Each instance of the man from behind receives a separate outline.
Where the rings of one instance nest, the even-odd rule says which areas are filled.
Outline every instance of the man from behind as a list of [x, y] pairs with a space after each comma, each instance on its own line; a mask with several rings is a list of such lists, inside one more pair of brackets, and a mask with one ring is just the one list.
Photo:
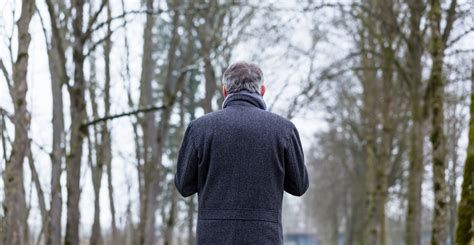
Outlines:
[[283, 244], [283, 235], [281, 218], [283, 194], [284, 191], [296, 196], [302, 196], [309, 187], [308, 174], [304, 162], [304, 155], [298, 131], [292, 122], [267, 110], [263, 97], [265, 90], [262, 71], [258, 66], [244, 62], [238, 62], [228, 67], [223, 76], [223, 91], [225, 98], [221, 110], [207, 114], [192, 121], [187, 127], [178, 156], [177, 169], [175, 176], [175, 185], [184, 198], [198, 193], [197, 243], [206, 245], [213, 244]]

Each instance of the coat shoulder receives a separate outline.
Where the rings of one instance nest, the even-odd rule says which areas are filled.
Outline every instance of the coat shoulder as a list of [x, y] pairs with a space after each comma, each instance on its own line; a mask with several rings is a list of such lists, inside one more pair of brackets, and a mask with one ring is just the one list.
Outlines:
[[280, 125], [281, 125], [286, 128], [291, 129], [295, 128], [296, 127], [292, 121], [282, 116], [272, 112], [266, 111], [263, 112], [272, 120], [276, 122]]
[[[284, 132], [290, 132], [296, 128], [293, 122], [286, 118], [282, 116], [272, 112], [264, 110], [253, 110], [249, 116], [249, 120], [256, 120], [267, 127]], [[197, 129], [209, 128], [213, 125], [217, 125], [223, 123], [227, 121], [239, 120], [233, 112], [228, 110], [219, 110], [204, 115], [191, 121], [191, 124]]]
[[192, 125], [197, 128], [208, 125], [214, 123], [220, 119], [223, 115], [222, 110], [217, 111], [211, 112], [194, 119], [190, 122], [190, 125]]

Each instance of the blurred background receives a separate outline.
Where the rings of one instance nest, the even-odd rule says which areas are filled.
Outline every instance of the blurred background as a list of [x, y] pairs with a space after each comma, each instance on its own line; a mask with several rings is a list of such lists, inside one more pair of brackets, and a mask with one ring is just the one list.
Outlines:
[[311, 182], [309, 190], [301, 199], [284, 194], [283, 226], [287, 244], [303, 245], [326, 244], [474, 244], [474, 122], [469, 120], [473, 111], [473, 2], [464, 0], [302, 0], [298, 1], [206, 0], [0, 0], [0, 131], [1, 135], [0, 184], [0, 244], [195, 244], [198, 196], [184, 199], [176, 191], [173, 180], [177, 155], [184, 131], [191, 120], [222, 107], [221, 78], [226, 67], [233, 62], [243, 60], [253, 62], [262, 68], [267, 89], [264, 97], [269, 110], [293, 121], [300, 131]]

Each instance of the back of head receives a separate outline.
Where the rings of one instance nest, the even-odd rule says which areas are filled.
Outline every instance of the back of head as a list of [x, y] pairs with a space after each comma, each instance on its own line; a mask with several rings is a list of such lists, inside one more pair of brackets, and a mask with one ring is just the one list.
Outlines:
[[263, 82], [263, 73], [261, 69], [256, 65], [251, 63], [243, 62], [236, 62], [227, 68], [223, 76], [223, 84], [228, 94], [233, 93], [243, 90], [247, 90], [251, 92], [260, 93]]

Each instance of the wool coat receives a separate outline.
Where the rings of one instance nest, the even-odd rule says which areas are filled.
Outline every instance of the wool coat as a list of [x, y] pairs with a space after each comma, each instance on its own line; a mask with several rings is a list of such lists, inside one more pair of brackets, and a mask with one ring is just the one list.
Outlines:
[[283, 235], [281, 217], [284, 191], [296, 196], [302, 196], [309, 187], [308, 175], [304, 160], [304, 155], [298, 131], [292, 122], [266, 110], [265, 102], [260, 94], [244, 90], [227, 95], [221, 110], [207, 114], [192, 121], [186, 129], [178, 155], [175, 177], [175, 186], [184, 198], [198, 192], [197, 244], [210, 245], [250, 244], [263, 245], [283, 244]]

